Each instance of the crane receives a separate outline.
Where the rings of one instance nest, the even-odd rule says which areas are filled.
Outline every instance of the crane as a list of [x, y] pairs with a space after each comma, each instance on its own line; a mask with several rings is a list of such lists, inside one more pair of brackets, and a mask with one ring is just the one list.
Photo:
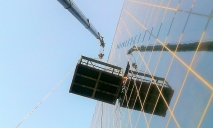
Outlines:
[[103, 36], [101, 36], [101, 35], [90, 22], [88, 18], [86, 18], [86, 17], [77, 6], [72, 0], [58, 0], [59, 4], [60, 2], [62, 6], [66, 9], [80, 22], [85, 26], [85, 28], [89, 30], [100, 42], [100, 46], [102, 50], [101, 51], [98, 55], [100, 59], [102, 59], [104, 55], [104, 52], [103, 54], [105, 45], [103, 38]]

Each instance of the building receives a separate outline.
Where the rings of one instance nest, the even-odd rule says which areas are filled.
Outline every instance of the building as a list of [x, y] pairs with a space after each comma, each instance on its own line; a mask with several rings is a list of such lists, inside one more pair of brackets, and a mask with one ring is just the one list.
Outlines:
[[[148, 74], [151, 76], [148, 80], [156, 85], [157, 83], [154, 77], [164, 78], [163, 83], [163, 89], [166, 82], [174, 91], [170, 102], [165, 102], [166, 97], [162, 95], [162, 90], [158, 89], [161, 93], [158, 93], [159, 99], [162, 98], [167, 108], [165, 116], [161, 116], [154, 114], [155, 109], [150, 113], [144, 112], [143, 109], [139, 110], [134, 110], [134, 106], [137, 102], [141, 104], [142, 108], [144, 107], [143, 101], [139, 101], [142, 99], [139, 94], [134, 97], [135, 101], [132, 101], [130, 106], [131, 93], [122, 100], [127, 103], [126, 107], [122, 107], [121, 100], [117, 100], [116, 105], [112, 105], [98, 101], [91, 124], [91, 128], [132, 128], [141, 127], [162, 128], [169, 127], [167, 128], [183, 127], [187, 128], [202, 127], [208, 128], [213, 126], [213, 68], [213, 54], [212, 50], [213, 30], [213, 0], [158, 0], [125, 0], [115, 34], [110, 54], [108, 59], [108, 63], [121, 67], [125, 69], [128, 62], [129, 62], [131, 70], [137, 73], [136, 76], [140, 74], [141, 80], [146, 76], [142, 74]], [[137, 92], [139, 92], [144, 89], [144, 84], [142, 84], [135, 82], [134, 86]], [[190, 48], [182, 48], [188, 43]], [[128, 87], [128, 82], [126, 82], [126, 87]], [[155, 105], [157, 106], [158, 99]]]

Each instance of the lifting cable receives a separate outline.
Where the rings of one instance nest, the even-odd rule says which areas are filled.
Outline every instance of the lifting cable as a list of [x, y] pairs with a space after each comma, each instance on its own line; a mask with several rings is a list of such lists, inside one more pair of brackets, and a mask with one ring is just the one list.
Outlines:
[[104, 45], [100, 45], [100, 48], [98, 56], [101, 61], [104, 56], [104, 51], [105, 43], [102, 44]]
[[55, 90], [65, 79], [74, 69], [73, 67], [71, 70], [71, 71], [66, 74], [58, 83], [58, 84], [55, 85], [52, 89], [41, 101], [37, 106], [33, 109], [32, 110], [28, 115], [27, 113], [27, 117], [26, 115], [22, 120], [15, 128], [18, 128], [31, 114], [45, 101], [54, 90], [55, 92]]

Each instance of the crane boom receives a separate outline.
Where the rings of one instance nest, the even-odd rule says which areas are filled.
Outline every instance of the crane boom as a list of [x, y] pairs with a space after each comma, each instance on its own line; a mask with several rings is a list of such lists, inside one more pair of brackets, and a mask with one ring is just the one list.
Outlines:
[[77, 19], [82, 23], [85, 27], [86, 28], [98, 39], [99, 39], [100, 43], [100, 46], [104, 48], [105, 44], [103, 40], [103, 38], [100, 34], [90, 22], [88, 18], [86, 18], [86, 17], [77, 6], [72, 0], [58, 0], [58, 2], [62, 4], [64, 7], [66, 9]]

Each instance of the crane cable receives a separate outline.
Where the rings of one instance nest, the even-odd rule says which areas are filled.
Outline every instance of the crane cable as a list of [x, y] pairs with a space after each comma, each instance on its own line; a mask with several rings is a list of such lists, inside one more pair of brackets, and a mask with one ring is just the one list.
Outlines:
[[104, 47], [100, 46], [100, 48], [98, 56], [100, 60], [104, 57]]
[[73, 67], [71, 70], [72, 71], [70, 71], [56, 84], [52, 89], [41, 101], [42, 102], [38, 102], [40, 103], [33, 109], [32, 110], [28, 115], [27, 113], [27, 117], [26, 115], [22, 120], [15, 128], [18, 128], [31, 114], [45, 101], [54, 90], [55, 92], [55, 90], [65, 79], [74, 69]]

